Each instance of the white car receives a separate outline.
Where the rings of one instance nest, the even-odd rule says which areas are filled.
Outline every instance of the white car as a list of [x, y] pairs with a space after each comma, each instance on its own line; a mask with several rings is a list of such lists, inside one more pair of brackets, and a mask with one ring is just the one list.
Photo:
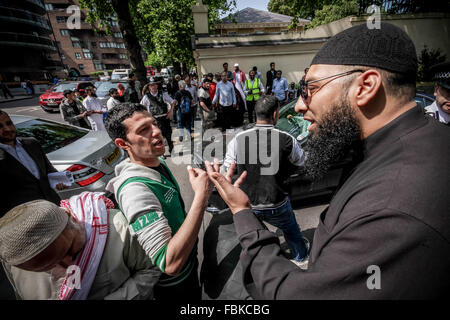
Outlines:
[[107, 196], [111, 195], [105, 191], [106, 184], [115, 176], [114, 170], [115, 166], [127, 157], [126, 152], [116, 146], [105, 131], [93, 131], [67, 124], [63, 124], [39, 118], [16, 115], [10, 115], [12, 120], [17, 129], [17, 137], [33, 137], [38, 140], [49, 160], [58, 171], [71, 171], [75, 181], [73, 185], [67, 189], [58, 192], [61, 198], [65, 199], [85, 191], [96, 192], [105, 192]]

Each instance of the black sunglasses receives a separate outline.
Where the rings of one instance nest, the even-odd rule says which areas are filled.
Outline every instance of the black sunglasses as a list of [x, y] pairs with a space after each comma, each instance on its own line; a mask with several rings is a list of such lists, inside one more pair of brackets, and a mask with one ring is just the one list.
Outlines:
[[337, 74], [319, 79], [310, 81], [300, 80], [299, 85], [299, 89], [301, 97], [306, 101], [308, 97], [308, 85], [312, 83], [318, 82], [323, 80], [331, 78], [336, 77], [336, 78], [326, 83], [322, 86], [318, 89], [320, 89], [328, 83], [340, 77], [344, 76], [349, 75], [356, 72], [365, 72], [364, 70], [356, 69], [358, 70], [353, 70]]

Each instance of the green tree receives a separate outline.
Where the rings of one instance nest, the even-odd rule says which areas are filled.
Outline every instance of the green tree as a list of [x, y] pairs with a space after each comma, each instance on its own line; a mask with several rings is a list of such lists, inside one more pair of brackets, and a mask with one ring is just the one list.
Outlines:
[[326, 4], [332, 2], [332, 0], [270, 0], [268, 4], [268, 10], [271, 12], [287, 15], [295, 18], [310, 19], [314, 18], [315, 11], [322, 8]]
[[136, 21], [133, 21], [133, 11], [139, 0], [80, 0], [80, 5], [84, 8], [86, 8], [88, 13], [86, 21], [98, 29], [106, 28], [107, 32], [111, 33], [112, 24], [115, 18], [116, 17], [125, 42], [126, 47], [129, 53], [131, 65], [135, 72], [136, 76], [142, 85], [146, 83], [146, 70], [141, 53], [142, 48], [138, 40], [136, 31], [139, 27], [139, 23], [137, 23], [138, 28], [135, 28]]
[[[137, 15], [143, 26], [142, 32], [146, 34], [146, 50], [149, 54], [154, 53], [151, 57], [151, 60], [165, 65], [180, 62], [187, 67], [194, 66], [194, 60], [192, 50], [191, 39], [194, 34], [194, 25], [191, 7], [196, 3], [196, 0], [173, 0], [169, 1], [149, 0], [141, 0], [137, 7]], [[219, 19], [220, 15], [229, 11], [235, 6], [235, 0], [230, 1], [222, 0], [205, 0], [203, 3], [209, 6], [209, 11], [208, 15], [210, 31], [214, 30], [215, 26]]]
[[[113, 16], [117, 16], [118, 22], [126, 43], [127, 48], [130, 52], [130, 60], [138, 78], [143, 83], [141, 79], [145, 79], [145, 66], [141, 54], [142, 46], [149, 56], [147, 61], [153, 65], [163, 66], [180, 63], [189, 67], [194, 64], [191, 42], [191, 38], [194, 33], [194, 25], [191, 6], [195, 4], [197, 0], [80, 0], [80, 5], [88, 10], [87, 22], [100, 28], [104, 27], [110, 33]], [[209, 6], [208, 20], [210, 30], [214, 30], [220, 16], [236, 7], [236, 0], [204, 0], [204, 4]]]
[[324, 5], [322, 9], [316, 10], [314, 17], [311, 21], [306, 27], [306, 29], [314, 28], [318, 26], [338, 20], [348, 16], [358, 14], [360, 8], [357, 0], [337, 0], [330, 4]]

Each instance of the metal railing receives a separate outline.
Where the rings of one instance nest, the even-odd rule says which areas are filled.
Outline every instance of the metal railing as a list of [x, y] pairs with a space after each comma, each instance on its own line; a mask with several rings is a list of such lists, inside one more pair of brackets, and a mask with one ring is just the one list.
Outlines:
[[47, 20], [41, 16], [28, 11], [14, 8], [0, 6], [0, 19], [7, 19], [11, 21], [16, 20], [20, 22], [32, 24], [37, 25], [48, 30], [52, 30]]
[[56, 51], [56, 46], [55, 42], [48, 38], [43, 37], [34, 35], [17, 33], [9, 32], [0, 32], [0, 43], [2, 42], [17, 43], [21, 43], [25, 45], [35, 44], [48, 47], [51, 49]]

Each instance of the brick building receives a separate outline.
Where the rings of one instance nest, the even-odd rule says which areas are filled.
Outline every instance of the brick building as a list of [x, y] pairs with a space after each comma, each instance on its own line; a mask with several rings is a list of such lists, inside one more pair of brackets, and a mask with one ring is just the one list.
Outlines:
[[78, 0], [44, 0], [45, 5], [50, 23], [53, 29], [54, 39], [57, 42], [58, 52], [54, 53], [55, 59], [59, 55], [64, 66], [65, 72], [55, 74], [60, 77], [85, 75], [89, 76], [93, 72], [123, 68], [131, 68], [128, 51], [126, 49], [123, 37], [117, 22], [113, 23], [113, 35], [108, 35], [103, 31], [96, 33], [91, 25], [85, 22], [85, 13], [83, 8], [81, 11], [80, 28], [70, 29], [70, 23], [67, 23], [68, 18], [76, 12], [66, 10], [70, 6], [79, 6]]

